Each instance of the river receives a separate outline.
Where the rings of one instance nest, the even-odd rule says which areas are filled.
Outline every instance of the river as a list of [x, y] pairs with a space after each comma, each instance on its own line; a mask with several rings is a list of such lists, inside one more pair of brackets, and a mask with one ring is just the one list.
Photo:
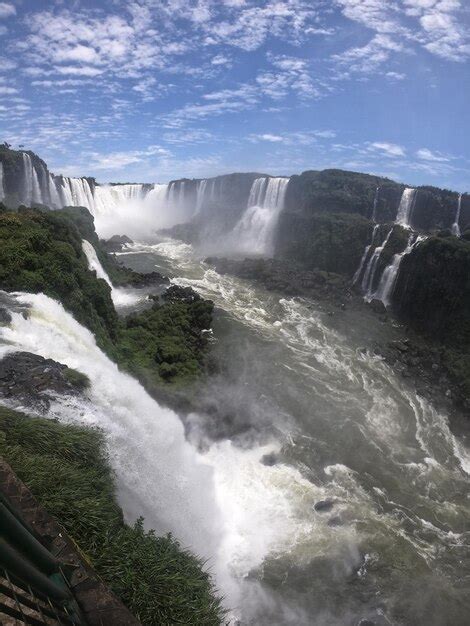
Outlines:
[[116, 472], [120, 502], [129, 521], [143, 512], [148, 527], [174, 532], [187, 545], [209, 558], [209, 565], [225, 598], [232, 623], [259, 625], [351, 625], [463, 626], [469, 623], [470, 609], [470, 455], [449, 429], [446, 417], [416, 393], [411, 383], [396, 375], [372, 350], [373, 342], [394, 339], [394, 328], [362, 312], [333, 310], [328, 305], [280, 296], [241, 279], [219, 275], [201, 261], [189, 245], [167, 239], [154, 244], [134, 244], [119, 258], [128, 266], [141, 271], [160, 270], [182, 285], [191, 286], [216, 303], [211, 353], [217, 365], [214, 375], [202, 381], [195, 391], [206, 410], [185, 417], [185, 426], [175, 413], [152, 400], [135, 380], [119, 371], [96, 346], [92, 336], [56, 303], [43, 296], [17, 296], [32, 312], [28, 319], [16, 311], [11, 325], [0, 329], [1, 350], [24, 349], [56, 359], [89, 375], [93, 384], [87, 400], [58, 398], [50, 413], [62, 419], [101, 426], [107, 435], [111, 463]]

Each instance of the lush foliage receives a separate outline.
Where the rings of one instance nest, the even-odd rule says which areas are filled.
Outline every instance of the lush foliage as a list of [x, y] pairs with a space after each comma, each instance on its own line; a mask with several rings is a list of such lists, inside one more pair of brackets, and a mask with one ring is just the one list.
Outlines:
[[276, 245], [276, 255], [284, 259], [298, 262], [308, 269], [318, 269], [341, 274], [352, 275], [357, 267], [364, 251], [365, 246], [369, 242], [372, 230], [370, 222], [364, 218], [353, 214], [334, 214], [320, 213], [309, 216], [281, 214]]
[[190, 295], [176, 287], [171, 287], [162, 301], [156, 301], [151, 309], [135, 314], [124, 320], [119, 320], [113, 305], [109, 285], [88, 269], [88, 262], [82, 250], [82, 238], [88, 239], [94, 246], [104, 266], [115, 283], [137, 283], [146, 277], [117, 265], [116, 261], [102, 249], [94, 229], [93, 218], [86, 209], [69, 208], [53, 211], [20, 208], [17, 212], [0, 211], [0, 289], [11, 291], [42, 292], [60, 301], [75, 318], [95, 334], [98, 344], [123, 366], [148, 384], [183, 382], [193, 378], [201, 372], [205, 341], [201, 331], [210, 327], [213, 304], [203, 300], [192, 291]]
[[104, 281], [96, 279], [95, 274], [89, 271], [87, 261], [82, 251], [81, 237], [78, 230], [61, 211], [49, 212], [21, 208], [16, 212], [0, 212], [0, 288], [9, 291], [24, 291], [34, 293], [42, 292], [58, 300], [83, 324], [93, 331], [100, 346], [110, 349], [112, 340], [117, 336], [118, 319], [111, 298], [110, 288]]
[[202, 331], [209, 329], [212, 317], [213, 303], [202, 299], [193, 291], [174, 286], [169, 288], [163, 298], [163, 304], [158, 301], [149, 310], [128, 316], [119, 335], [118, 347], [119, 351], [118, 356], [121, 362], [130, 370], [146, 380], [151, 378], [168, 382], [178, 382], [187, 381], [197, 376], [201, 370], [206, 340]]
[[393, 298], [395, 310], [401, 318], [407, 321], [414, 329], [445, 346], [443, 357], [444, 362], [456, 381], [461, 385], [466, 396], [470, 398], [470, 359], [469, 355], [470, 341], [470, 242], [454, 237], [432, 237], [423, 242], [403, 259]]
[[103, 436], [99, 431], [71, 425], [65, 425], [49, 420], [29, 417], [0, 407], [0, 452], [45, 508], [56, 517], [71, 537], [75, 540], [97, 571], [142, 623], [147, 625], [188, 624], [216, 625], [222, 622], [223, 613], [210, 578], [203, 570], [203, 563], [179, 545], [171, 536], [156, 537], [154, 533], [145, 531], [141, 519], [132, 527], [124, 524], [121, 511], [115, 500], [113, 478], [104, 450]]

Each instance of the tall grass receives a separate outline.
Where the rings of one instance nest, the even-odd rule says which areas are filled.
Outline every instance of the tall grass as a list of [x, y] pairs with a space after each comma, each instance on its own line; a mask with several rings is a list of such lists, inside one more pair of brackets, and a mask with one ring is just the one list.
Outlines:
[[224, 612], [210, 576], [204, 569], [204, 562], [180, 546], [172, 536], [157, 537], [153, 531], [145, 532], [142, 518], [131, 527], [124, 523], [121, 510], [116, 502], [113, 476], [106, 456], [103, 434], [98, 430], [64, 424], [41, 418], [32, 418], [18, 412], [0, 407], [0, 453], [50, 514], [54, 515], [101, 576], [143, 624], [148, 626], [182, 624], [215, 626], [224, 622]]

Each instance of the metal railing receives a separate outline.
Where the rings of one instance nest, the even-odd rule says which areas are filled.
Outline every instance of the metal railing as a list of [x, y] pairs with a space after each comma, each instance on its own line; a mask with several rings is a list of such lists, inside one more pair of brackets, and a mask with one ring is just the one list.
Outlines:
[[55, 558], [33, 530], [22, 518], [5, 495], [0, 492], [0, 624], [29, 624], [33, 626], [40, 626], [60, 624], [81, 626], [86, 624], [70, 589], [68, 580], [76, 566], [64, 563]]

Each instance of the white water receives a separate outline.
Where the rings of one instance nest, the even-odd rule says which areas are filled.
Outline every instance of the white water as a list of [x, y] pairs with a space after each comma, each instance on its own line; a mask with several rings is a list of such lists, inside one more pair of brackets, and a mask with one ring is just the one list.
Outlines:
[[273, 251], [275, 229], [281, 212], [284, 207], [285, 196], [289, 182], [288, 178], [264, 178], [257, 179], [253, 182], [248, 201], [246, 210], [227, 238], [228, 247], [239, 253], [266, 255], [271, 255]]
[[125, 307], [136, 303], [142, 297], [133, 293], [129, 290], [114, 287], [109, 277], [99, 261], [95, 250], [92, 244], [86, 240], [82, 240], [82, 248], [87, 258], [90, 270], [95, 271], [98, 278], [102, 279], [108, 284], [111, 289], [111, 296], [116, 307]]
[[312, 514], [311, 504], [334, 492], [334, 484], [327, 490], [302, 477], [296, 468], [280, 463], [272, 467], [259, 463], [263, 455], [280, 449], [277, 442], [242, 450], [227, 440], [212, 444], [204, 455], [186, 441], [182, 424], [174, 412], [161, 406], [149, 396], [139, 383], [119, 369], [97, 346], [91, 333], [80, 325], [58, 303], [44, 295], [16, 294], [17, 302], [30, 307], [29, 316], [13, 311], [11, 325], [0, 327], [0, 359], [9, 352], [23, 350], [56, 360], [86, 374], [92, 384], [86, 398], [58, 398], [50, 414], [64, 421], [100, 427], [105, 433], [111, 463], [116, 475], [119, 501], [129, 522], [144, 514], [147, 526], [162, 534], [171, 531], [186, 546], [207, 557], [229, 605], [234, 608], [245, 601], [250, 586], [258, 584], [243, 580], [253, 569], [260, 567], [267, 556], [288, 553], [340, 554], [356, 541], [354, 528], [346, 528], [338, 534], [327, 527], [323, 517]]
[[424, 238], [411, 234], [409, 237], [406, 248], [400, 253], [395, 254], [390, 264], [385, 269], [382, 275], [380, 282], [374, 295], [374, 298], [382, 301], [384, 305], [388, 307], [391, 303], [394, 288], [396, 283], [401, 262], [406, 255], [410, 254], [413, 249]]
[[353, 278], [353, 285], [357, 283], [362, 275], [363, 269], [370, 250], [374, 243], [376, 234], [378, 230], [379, 226], [377, 223], [374, 227], [371, 238], [371, 243], [367, 245], [364, 252], [359, 265], [357, 269]]
[[412, 215], [415, 203], [417, 189], [409, 188], [404, 189], [398, 209], [396, 220], [396, 223], [406, 228], [411, 228]]
[[459, 194], [457, 205], [457, 209], [454, 222], [451, 228], [452, 232], [456, 237], [460, 237], [461, 235], [460, 226], [459, 226], [461, 210], [462, 198], [462, 194]]
[[377, 213], [378, 203], [379, 197], [380, 187], [378, 186], [375, 194], [373, 206], [372, 219], [375, 222], [377, 222]]
[[383, 251], [386, 246], [393, 231], [393, 226], [388, 232], [384, 240], [380, 246], [376, 247], [369, 260], [368, 264], [364, 273], [361, 285], [362, 291], [366, 300], [371, 300], [373, 297], [373, 289], [378, 262]]
[[4, 163], [0, 162], [0, 201], [1, 201], [5, 198], [4, 181], [3, 164]]

